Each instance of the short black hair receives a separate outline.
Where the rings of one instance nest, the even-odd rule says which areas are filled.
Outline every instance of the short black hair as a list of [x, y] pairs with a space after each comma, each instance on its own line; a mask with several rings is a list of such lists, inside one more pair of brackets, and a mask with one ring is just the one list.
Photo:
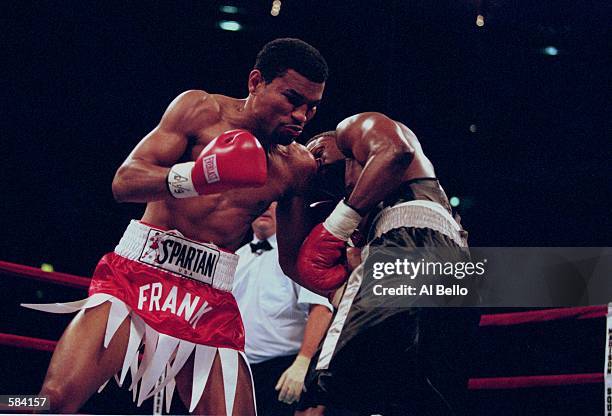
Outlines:
[[257, 56], [254, 68], [260, 71], [265, 82], [270, 83], [274, 78], [282, 76], [291, 68], [311, 81], [318, 83], [323, 83], [328, 78], [328, 67], [325, 60], [318, 50], [309, 44], [299, 39], [291, 38], [280, 38], [267, 43], [260, 51]]
[[336, 131], [334, 130], [329, 130], [331, 131], [327, 131], [319, 133], [315, 135], [308, 139], [304, 146], [306, 146], [312, 142], [316, 140], [321, 137], [329, 136], [336, 137]]

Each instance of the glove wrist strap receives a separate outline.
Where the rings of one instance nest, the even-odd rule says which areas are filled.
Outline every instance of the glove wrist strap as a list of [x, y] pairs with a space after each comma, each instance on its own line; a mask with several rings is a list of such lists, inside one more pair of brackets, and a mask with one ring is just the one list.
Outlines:
[[349, 206], [343, 200], [338, 203], [336, 207], [324, 222], [323, 226], [334, 236], [342, 240], [347, 241], [359, 224], [362, 218], [362, 217], [359, 213]]
[[168, 190], [173, 197], [178, 199], [194, 197], [199, 195], [196, 191], [192, 179], [192, 171], [194, 164], [193, 160], [192, 162], [188, 162], [177, 164], [171, 167], [167, 177]]

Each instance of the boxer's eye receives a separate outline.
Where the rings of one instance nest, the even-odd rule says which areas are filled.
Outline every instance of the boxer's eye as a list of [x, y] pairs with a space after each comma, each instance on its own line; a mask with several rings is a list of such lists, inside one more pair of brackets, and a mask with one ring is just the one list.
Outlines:
[[287, 99], [292, 106], [298, 107], [302, 105], [304, 100], [302, 99], [304, 98], [292, 92], [287, 92], [283, 94]]

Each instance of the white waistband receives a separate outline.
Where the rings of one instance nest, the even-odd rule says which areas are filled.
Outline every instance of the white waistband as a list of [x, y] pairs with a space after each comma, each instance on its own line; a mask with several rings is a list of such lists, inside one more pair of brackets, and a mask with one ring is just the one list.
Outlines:
[[461, 227], [446, 209], [439, 204], [431, 201], [416, 200], [398, 204], [384, 209], [375, 220], [375, 238], [379, 237], [390, 230], [396, 228], [404, 227], [429, 228], [439, 232], [450, 238], [458, 245], [462, 247], [467, 247], [467, 242]]
[[212, 285], [214, 288], [225, 291], [231, 291], [233, 286], [233, 280], [239, 256], [235, 254], [222, 251], [213, 244], [203, 243], [185, 238], [178, 230], [165, 231], [143, 224], [137, 220], [132, 220], [114, 251], [117, 255], [184, 277]]

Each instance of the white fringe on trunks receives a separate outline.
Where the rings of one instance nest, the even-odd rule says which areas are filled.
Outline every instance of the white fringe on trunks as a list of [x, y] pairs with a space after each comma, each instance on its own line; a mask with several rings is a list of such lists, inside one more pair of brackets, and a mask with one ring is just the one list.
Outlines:
[[[238, 350], [200, 345], [160, 333], [147, 324], [121, 300], [109, 294], [97, 293], [83, 300], [63, 303], [45, 304], [21, 304], [25, 307], [51, 313], [82, 313], [86, 309], [95, 307], [109, 301], [111, 305], [104, 340], [104, 347], [107, 348], [117, 330], [125, 319], [129, 316], [130, 322], [130, 332], [128, 344], [121, 370], [114, 378], [121, 387], [129, 368], [131, 375], [131, 384], [129, 388], [133, 393], [133, 399], [139, 406], [147, 399], [164, 390], [166, 405], [166, 412], [170, 413], [170, 407], [175, 387], [175, 376], [181, 370], [191, 354], [195, 353], [191, 401], [188, 411], [193, 412], [201, 397], [209, 377], [215, 356], [218, 351], [221, 363], [227, 415], [231, 415], [236, 394], [239, 362], [239, 355], [248, 364], [245, 354]], [[138, 351], [142, 343], [145, 347], [144, 354], [140, 364]], [[108, 379], [98, 391], [102, 390], [108, 382]], [[156, 386], [161, 376], [164, 380]]]

